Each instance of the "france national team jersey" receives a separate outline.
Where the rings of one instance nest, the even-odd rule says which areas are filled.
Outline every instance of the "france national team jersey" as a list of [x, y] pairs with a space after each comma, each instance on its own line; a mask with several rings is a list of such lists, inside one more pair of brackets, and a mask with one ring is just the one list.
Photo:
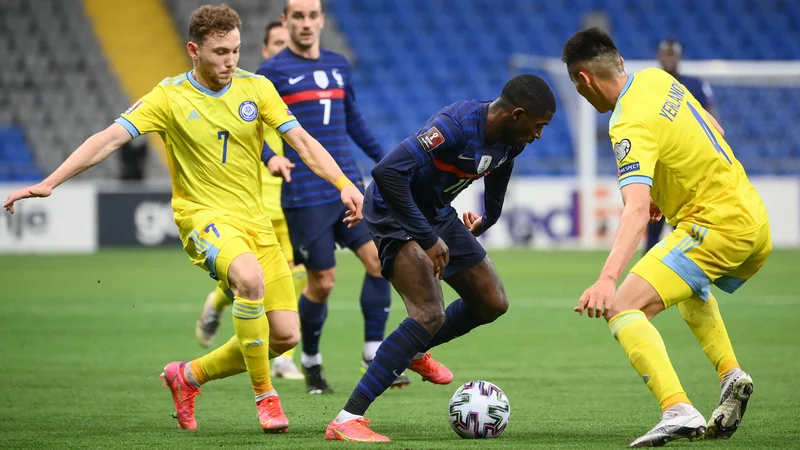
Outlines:
[[[365, 203], [369, 203], [369, 210], [365, 207], [365, 217], [368, 222], [380, 219], [368, 215], [380, 216], [389, 214], [401, 227], [425, 249], [436, 240], [435, 227], [455, 216], [455, 210], [450, 204], [456, 196], [476, 180], [485, 177], [485, 214], [483, 218], [483, 230], [494, 224], [499, 218], [508, 182], [513, 169], [513, 159], [522, 152], [525, 146], [512, 146], [497, 142], [487, 142], [487, 117], [490, 101], [460, 101], [445, 108], [431, 118], [413, 135], [405, 140], [379, 164], [373, 172], [375, 180], [368, 188]], [[386, 177], [381, 174], [390, 171], [405, 177]]]
[[704, 109], [709, 110], [712, 106], [713, 93], [709, 83], [698, 78], [682, 75], [678, 75], [677, 79], [682, 85], [686, 87], [689, 91], [697, 100]]
[[[287, 48], [263, 63], [257, 72], [272, 81], [282, 98], [305, 129], [326, 148], [348, 178], [358, 185], [362, 186], [362, 176], [349, 145], [348, 134], [367, 155], [377, 162], [383, 157], [383, 151], [368, 129], [360, 112], [356, 106], [349, 63], [344, 56], [323, 49], [318, 59], [314, 60], [301, 57]], [[282, 191], [282, 208], [302, 208], [326, 203], [339, 201], [340, 193], [337, 188], [316, 175], [302, 160], [297, 153], [288, 143], [284, 143], [284, 153], [296, 166], [292, 172], [292, 182], [284, 184]]]

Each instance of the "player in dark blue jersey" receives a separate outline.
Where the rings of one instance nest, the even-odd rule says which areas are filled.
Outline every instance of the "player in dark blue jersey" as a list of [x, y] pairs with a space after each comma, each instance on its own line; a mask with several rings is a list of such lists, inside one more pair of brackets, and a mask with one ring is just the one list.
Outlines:
[[[336, 276], [335, 245], [351, 249], [360, 258], [366, 269], [360, 301], [365, 323], [362, 370], [369, 366], [384, 335], [391, 299], [391, 289], [388, 281], [381, 276], [378, 252], [364, 223], [350, 228], [343, 222], [346, 212], [339, 199], [339, 191], [312, 172], [293, 148], [284, 143], [284, 154], [288, 161], [279, 157], [272, 161], [274, 154], [266, 149], [264, 159], [272, 172], [291, 168], [291, 181], [283, 184], [281, 201], [297, 263], [306, 265], [309, 283], [300, 295], [298, 308], [301, 322], [302, 362], [309, 394], [333, 392], [324, 376], [319, 345], [323, 325], [327, 315], [327, 303]], [[350, 147], [349, 138], [353, 139], [365, 153], [377, 162], [384, 156], [384, 152], [369, 130], [355, 102], [350, 65], [344, 56], [320, 48], [319, 35], [325, 21], [320, 0], [288, 0], [282, 20], [290, 35], [288, 48], [266, 61], [257, 72], [272, 81], [284, 101], [304, 127], [326, 148], [348, 178], [363, 190], [362, 176]], [[395, 381], [395, 387], [409, 384], [409, 378], [402, 374]], [[285, 167], [274, 167], [280, 162], [286, 162]]]
[[[409, 316], [382, 343], [375, 358], [337, 418], [329, 424], [326, 434], [328, 440], [389, 441], [386, 437], [372, 431], [363, 416], [370, 404], [390, 386], [396, 374], [408, 368], [419, 373], [427, 380], [437, 384], [447, 384], [454, 378], [448, 370], [431, 358], [429, 350], [496, 319], [507, 311], [508, 302], [500, 277], [476, 238], [498, 221], [515, 159], [528, 144], [541, 137], [543, 127], [549, 123], [556, 109], [553, 93], [542, 79], [533, 75], [521, 75], [508, 82], [497, 100], [491, 101], [461, 101], [449, 106], [430, 118], [418, 132], [405, 140], [376, 165], [372, 172], [374, 180], [366, 190], [364, 216], [379, 250], [384, 276], [389, 279], [405, 303]], [[485, 215], [464, 212], [462, 224], [451, 202], [459, 193], [480, 177], [484, 179]], [[442, 279], [461, 296], [445, 309], [440, 283]]]
[[[659, 44], [657, 58], [663, 70], [669, 73], [688, 89], [691, 94], [695, 97], [703, 108], [713, 116], [716, 116], [713, 106], [713, 93], [710, 84], [702, 79], [681, 74], [678, 69], [683, 56], [683, 51], [682, 46], [678, 41], [670, 39], [664, 39]], [[663, 216], [660, 220], [648, 224], [647, 235], [647, 242], [644, 255], [659, 242], [665, 223]]]

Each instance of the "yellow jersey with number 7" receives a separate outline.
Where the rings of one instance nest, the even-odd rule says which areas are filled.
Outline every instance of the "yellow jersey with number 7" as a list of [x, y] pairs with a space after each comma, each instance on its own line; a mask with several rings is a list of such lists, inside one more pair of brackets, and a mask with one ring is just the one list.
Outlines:
[[759, 228], [769, 220], [766, 209], [757, 191], [749, 181], [744, 169], [725, 140], [707, 119], [706, 112], [688, 90], [664, 70], [649, 68], [630, 76], [614, 108], [609, 125], [609, 132], [617, 161], [620, 187], [637, 182], [652, 186], [651, 197], [671, 225], [687, 222], [724, 233], [737, 234], [750, 232]]
[[265, 208], [262, 190], [262, 172], [266, 170], [260, 158], [266, 130], [270, 128], [282, 134], [299, 124], [279, 95], [271, 82], [264, 77], [236, 68], [231, 83], [219, 91], [212, 91], [199, 84], [189, 72], [164, 80], [127, 110], [117, 121], [129, 131], [133, 137], [152, 132], [159, 133], [166, 145], [173, 190], [172, 206], [177, 215], [184, 217], [199, 211], [215, 211], [219, 214], [233, 217], [250, 224], [260, 224], [269, 227], [269, 217]]

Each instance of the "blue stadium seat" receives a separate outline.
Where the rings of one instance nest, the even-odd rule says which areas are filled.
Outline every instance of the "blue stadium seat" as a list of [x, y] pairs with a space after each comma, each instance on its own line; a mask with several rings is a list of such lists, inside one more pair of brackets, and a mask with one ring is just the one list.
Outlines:
[[[674, 36], [683, 41], [686, 59], [800, 59], [800, 2], [771, 0], [674, 0], [670, 2], [631, 0], [565, 0], [558, 2], [503, 2], [488, 0], [424, 0], [353, 0], [330, 2], [330, 8], [358, 59], [354, 79], [364, 114], [385, 148], [392, 148], [440, 108], [460, 98], [493, 99], [510, 76], [507, 63], [512, 53], [526, 53], [557, 57], [569, 36], [581, 27], [581, 18], [591, 11], [605, 11], [611, 22], [615, 41], [628, 59], [653, 58], [660, 39]], [[733, 149], [752, 174], [787, 173], [800, 174], [800, 133], [794, 125], [800, 112], [800, 89], [715, 86], [715, 103]], [[517, 172], [541, 175], [573, 174], [575, 166], [571, 135], [562, 103], [559, 112], [542, 139], [520, 157]], [[606, 147], [597, 150], [606, 158]]]
[[39, 181], [43, 178], [41, 171], [34, 161], [32, 149], [28, 145], [25, 139], [23, 131], [18, 127], [10, 125], [0, 125], [0, 181]]

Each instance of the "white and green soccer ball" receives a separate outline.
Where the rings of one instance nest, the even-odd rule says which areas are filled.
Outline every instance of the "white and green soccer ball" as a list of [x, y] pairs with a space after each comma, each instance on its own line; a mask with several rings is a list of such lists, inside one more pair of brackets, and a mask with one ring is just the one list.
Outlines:
[[486, 381], [471, 381], [458, 388], [450, 400], [449, 405], [449, 417], [451, 426], [458, 435], [467, 439], [479, 439], [494, 438], [500, 436], [507, 427], [511, 410], [509, 402], [504, 392], [494, 384]]

